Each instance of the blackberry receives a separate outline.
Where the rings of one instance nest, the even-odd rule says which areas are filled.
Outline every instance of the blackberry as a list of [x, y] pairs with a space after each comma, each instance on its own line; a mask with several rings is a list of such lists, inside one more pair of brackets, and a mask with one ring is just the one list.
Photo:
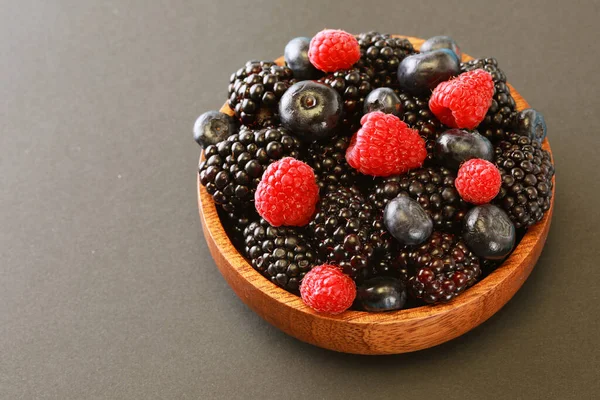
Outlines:
[[343, 127], [351, 134], [358, 130], [360, 119], [363, 114], [364, 99], [372, 90], [373, 71], [368, 68], [351, 68], [353, 69], [337, 71], [322, 77], [319, 81], [333, 88], [342, 96], [344, 103], [343, 108], [344, 112], [343, 121]]
[[499, 142], [495, 148], [495, 164], [499, 169], [502, 176], [502, 187], [494, 202], [500, 206], [507, 212], [517, 229], [526, 228], [541, 220], [545, 212], [550, 208], [552, 195], [554, 167], [549, 153], [541, 147], [540, 143], [527, 137], [516, 134], [509, 134], [507, 140]]
[[407, 56], [416, 52], [409, 40], [400, 38], [394, 38], [387, 34], [381, 34], [377, 32], [360, 33], [357, 37], [361, 52], [361, 58], [358, 63], [359, 66], [369, 67], [373, 69], [374, 73], [374, 78], [373, 83], [374, 87], [392, 87], [397, 85], [397, 72], [400, 62]]
[[338, 187], [323, 196], [317, 206], [317, 212], [308, 227], [309, 233], [313, 235], [317, 245], [320, 257], [326, 261], [339, 266], [354, 279], [359, 279], [367, 275], [369, 262], [375, 259], [376, 252], [383, 253], [387, 245], [382, 231], [376, 228], [383, 226], [376, 221], [376, 210], [366, 200], [355, 185], [348, 187]]
[[515, 101], [511, 94], [506, 82], [506, 75], [498, 66], [496, 58], [485, 58], [472, 60], [461, 64], [461, 72], [471, 71], [477, 69], [481, 69], [485, 70], [491, 74], [494, 82], [495, 89], [492, 103], [484, 119], [478, 127], [478, 131], [489, 139], [494, 141], [503, 140], [506, 136], [508, 131], [512, 130], [516, 121], [517, 114]]
[[348, 164], [345, 158], [346, 150], [350, 142], [350, 137], [338, 136], [325, 143], [313, 142], [308, 149], [307, 163], [313, 168], [320, 188], [322, 193], [333, 190], [339, 186], [351, 186], [357, 179], [358, 175], [355, 169], [351, 168]]
[[228, 90], [229, 99], [227, 103], [244, 125], [258, 128], [275, 125], [278, 121], [278, 102], [285, 91], [295, 82], [292, 70], [286, 66], [279, 66], [269, 61], [248, 61], [244, 66], [231, 75]]
[[454, 185], [455, 174], [445, 167], [429, 167], [410, 171], [406, 174], [381, 178], [376, 182], [369, 199], [377, 209], [384, 209], [388, 202], [402, 192], [405, 192], [422, 206], [431, 217], [434, 224], [434, 229], [448, 231], [454, 231], [460, 229], [464, 217], [469, 207], [461, 198]]
[[429, 108], [429, 97], [421, 96], [414, 96], [410, 94], [398, 91], [397, 92], [403, 106], [403, 121], [413, 129], [417, 129], [424, 138], [433, 137], [441, 133], [442, 129], [442, 124], [432, 113]]
[[417, 130], [426, 143], [427, 153], [426, 163], [431, 165], [434, 161], [434, 154], [435, 142], [441, 133], [445, 130], [442, 124], [433, 114], [430, 110], [428, 103], [430, 98], [423, 96], [414, 96], [405, 92], [396, 91], [403, 105], [403, 114], [402, 118], [404, 122], [412, 128]]
[[259, 216], [254, 208], [250, 208], [233, 212], [227, 212], [220, 208], [218, 210], [219, 217], [224, 228], [228, 236], [236, 248], [242, 253], [244, 252], [244, 231], [250, 223], [259, 219]]
[[240, 133], [229, 136], [227, 140], [222, 141], [217, 144], [206, 147], [204, 154], [205, 160], [199, 165], [200, 182], [212, 196], [215, 202], [227, 212], [231, 212], [253, 207], [254, 193], [265, 169], [270, 163], [286, 156], [298, 158], [300, 151], [300, 141], [283, 128], [268, 128], [254, 131], [243, 127]]
[[305, 275], [318, 261], [309, 241], [302, 228], [290, 227], [273, 227], [262, 218], [258, 221], [251, 222], [244, 231], [245, 245], [245, 253], [250, 260], [253, 268], [269, 279], [275, 284], [291, 292], [298, 294], [299, 287], [302, 279]]
[[435, 231], [428, 241], [414, 249], [408, 254], [408, 263], [414, 270], [414, 274], [408, 279], [408, 286], [411, 296], [424, 302], [430, 304], [449, 301], [474, 284], [481, 273], [480, 260], [467, 247], [464, 242], [451, 234]]

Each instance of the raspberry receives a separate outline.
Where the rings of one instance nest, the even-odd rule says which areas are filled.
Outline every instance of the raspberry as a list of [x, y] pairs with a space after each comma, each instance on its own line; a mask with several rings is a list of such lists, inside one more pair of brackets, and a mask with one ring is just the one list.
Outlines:
[[255, 194], [255, 205], [259, 214], [273, 226], [277, 227], [282, 225], [293, 226], [303, 226], [309, 222], [315, 210], [315, 206], [319, 199], [319, 190], [313, 170], [305, 163], [290, 157], [286, 157], [269, 165], [262, 177]]
[[311, 40], [308, 53], [309, 60], [317, 69], [327, 72], [333, 72], [344, 69], [348, 69], [360, 59], [360, 47], [355, 37], [347, 32], [340, 30], [323, 30], [315, 35]]
[[425, 159], [427, 154], [424, 140], [420, 137], [417, 130], [410, 128], [396, 116], [377, 111], [363, 115], [361, 121], [362, 127], [352, 138], [346, 153], [346, 159], [351, 166], [363, 174], [377, 176], [386, 176], [404, 173], [411, 169], [420, 167]]
[[455, 128], [461, 128], [474, 129], [484, 118], [491, 104], [494, 93], [494, 84], [491, 75], [486, 71], [478, 69], [461, 74], [457, 78], [441, 83], [434, 89], [429, 102], [429, 108], [438, 119], [446, 125]]
[[488, 203], [499, 193], [502, 182], [500, 172], [494, 164], [486, 160], [480, 159], [471, 159], [462, 164], [459, 169], [455, 184], [456, 188], [463, 200], [476, 205]]
[[315, 267], [306, 274], [302, 281], [300, 292], [302, 299], [306, 305], [318, 312], [333, 314], [338, 314], [346, 310], [352, 305], [356, 295], [356, 286], [353, 280], [349, 277], [343, 274], [341, 270], [337, 267], [332, 265], [325, 264]]

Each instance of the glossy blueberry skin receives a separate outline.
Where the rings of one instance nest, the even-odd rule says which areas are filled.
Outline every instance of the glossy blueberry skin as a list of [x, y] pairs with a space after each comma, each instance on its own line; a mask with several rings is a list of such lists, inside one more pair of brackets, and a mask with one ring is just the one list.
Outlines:
[[429, 93], [432, 90], [440, 83], [460, 74], [460, 67], [459, 62], [455, 54], [451, 50], [445, 49], [440, 49], [429, 52], [411, 55], [403, 59], [398, 68], [398, 77], [399, 85], [404, 89], [416, 95]]
[[365, 311], [376, 312], [398, 310], [403, 308], [406, 302], [407, 296], [406, 286], [402, 281], [391, 277], [377, 277], [366, 281], [357, 287], [357, 294], [355, 302], [355, 306], [360, 309]]
[[302, 81], [293, 85], [285, 92], [280, 101], [279, 107], [280, 119], [283, 126], [293, 132], [299, 138], [306, 141], [320, 140], [333, 136], [342, 120], [343, 100], [338, 92], [325, 84], [313, 81]]
[[298, 37], [289, 41], [284, 50], [284, 58], [288, 66], [293, 72], [295, 78], [299, 80], [306, 80], [317, 79], [323, 75], [323, 73], [314, 67], [311, 63], [308, 57], [308, 51], [311, 38], [305, 37]]
[[400, 116], [403, 110], [402, 102], [395, 92], [389, 88], [383, 87], [375, 89], [368, 94], [364, 102], [364, 112], [365, 114], [376, 111], [380, 111], [389, 114]]
[[547, 134], [547, 128], [543, 114], [532, 108], [528, 108], [520, 112], [517, 117], [517, 123], [516, 132], [522, 135], [527, 136], [532, 140], [535, 140], [541, 143], [545, 138]]
[[436, 156], [444, 166], [450, 169], [457, 170], [463, 162], [475, 158], [480, 158], [492, 162], [494, 158], [494, 148], [490, 141], [476, 131], [470, 131], [459, 129], [451, 129], [442, 133], [436, 141], [435, 148], [435, 152]]
[[424, 53], [429, 52], [440, 49], [448, 49], [454, 52], [460, 62], [462, 55], [462, 53], [457, 43], [451, 37], [447, 36], [435, 36], [426, 40], [422, 45], [419, 52]]
[[471, 251], [478, 256], [490, 260], [500, 260], [509, 255], [515, 245], [516, 233], [515, 226], [503, 209], [491, 204], [476, 206], [467, 213], [464, 219], [463, 234], [463, 238]]
[[201, 146], [205, 147], [210, 145], [214, 145], [225, 139], [231, 135], [237, 133], [237, 126], [235, 120], [229, 115], [216, 111], [208, 111], [199, 116], [194, 125], [193, 132], [194, 140]]
[[407, 245], [415, 245], [423, 243], [431, 234], [433, 230], [433, 223], [430, 217], [420, 204], [405, 193], [401, 193], [387, 204], [384, 211], [384, 224], [392, 236], [402, 244]]

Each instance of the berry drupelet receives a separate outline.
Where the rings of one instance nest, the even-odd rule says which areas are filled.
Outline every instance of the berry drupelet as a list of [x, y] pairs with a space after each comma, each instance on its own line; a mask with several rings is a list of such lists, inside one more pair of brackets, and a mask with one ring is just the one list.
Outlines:
[[373, 88], [372, 84], [373, 80], [373, 71], [369, 68], [353, 68], [346, 70], [340, 70], [322, 77], [319, 81], [333, 88], [342, 96], [344, 113], [343, 121], [343, 125], [349, 135], [360, 127], [359, 122], [363, 112], [363, 108], [365, 97], [370, 93]]
[[508, 131], [511, 131], [516, 121], [517, 114], [515, 101], [510, 92], [505, 74], [498, 66], [498, 61], [494, 58], [487, 58], [483, 59], [477, 59], [461, 64], [461, 72], [471, 71], [477, 69], [483, 69], [491, 74], [494, 84], [494, 91], [493, 100], [484, 119], [480, 124], [478, 129], [481, 134], [494, 141], [503, 140], [506, 136]]
[[408, 281], [409, 294], [414, 298], [429, 304], [449, 301], [474, 284], [481, 274], [480, 261], [467, 247], [463, 242], [453, 235], [436, 231], [432, 235], [428, 241], [409, 252], [407, 259], [408, 263], [415, 271]]
[[547, 151], [541, 148], [541, 144], [536, 140], [532, 141], [529, 137], [516, 134], [509, 134], [506, 140], [498, 143], [495, 148], [495, 163], [502, 175], [502, 186], [499, 193], [494, 202], [504, 209], [514, 223], [516, 228], [527, 228], [541, 220], [545, 212], [550, 208], [552, 195], [554, 168], [550, 155]]
[[394, 38], [387, 34], [381, 34], [377, 32], [360, 33], [357, 37], [360, 47], [361, 55], [358, 65], [372, 68], [374, 72], [374, 78], [373, 83], [374, 87], [391, 87], [397, 85], [397, 72], [400, 62], [407, 56], [416, 52], [409, 40], [400, 38]]
[[269, 61], [248, 61], [244, 66], [231, 75], [228, 90], [229, 99], [227, 103], [244, 125], [260, 128], [275, 125], [278, 121], [278, 102], [285, 91], [295, 82], [292, 70], [286, 66], [279, 66]]
[[355, 169], [351, 168], [344, 157], [350, 141], [350, 137], [338, 136], [325, 143], [317, 142], [311, 143], [307, 151], [306, 162], [313, 168], [321, 193], [324, 193], [333, 190], [339, 186], [350, 186], [358, 180], [358, 175]]
[[406, 193], [420, 204], [430, 216], [434, 225], [434, 229], [449, 231], [460, 229], [463, 219], [469, 207], [461, 198], [454, 185], [455, 174], [445, 167], [429, 167], [410, 171], [406, 174], [393, 176], [380, 179], [376, 182], [369, 198], [375, 207], [382, 210], [390, 200], [396, 197], [402, 192]]
[[199, 167], [200, 181], [217, 204], [221, 206], [226, 212], [232, 212], [254, 206], [254, 194], [265, 168], [272, 162], [286, 156], [299, 158], [300, 141], [283, 128], [268, 128], [254, 131], [244, 127], [239, 134], [231, 135], [228, 139], [205, 148], [204, 158]]
[[297, 294], [303, 277], [315, 265], [319, 263], [318, 259], [309, 242], [309, 238], [302, 228], [288, 227], [273, 227], [262, 218], [258, 221], [251, 222], [244, 231], [245, 247], [245, 252], [254, 268], [277, 285], [289, 291]]

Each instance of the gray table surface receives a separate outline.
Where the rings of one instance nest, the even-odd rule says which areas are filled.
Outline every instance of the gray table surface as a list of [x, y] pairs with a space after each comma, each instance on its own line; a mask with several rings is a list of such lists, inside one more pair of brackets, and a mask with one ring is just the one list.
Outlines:
[[[176, 0], [48, 1], [2, 1], [0, 31], [0, 183], [0, 399], [429, 399], [599, 399], [599, 267], [598, 156], [600, 114], [598, 2], [489, 1], [467, 6], [464, 1], [310, 2], [297, 1], [201, 2]], [[496, 56], [513, 84], [531, 104], [545, 114], [558, 171], [556, 209], [547, 245], [533, 274], [511, 302], [481, 327], [447, 344], [413, 354], [383, 357], [363, 357], [328, 352], [288, 337], [259, 318], [234, 295], [217, 270], [204, 242], [197, 213], [195, 184], [198, 149], [191, 137], [191, 126], [199, 113], [219, 107], [225, 99], [228, 76], [248, 59], [276, 58], [291, 37], [313, 34], [326, 26], [358, 32], [374, 29], [423, 37], [450, 33], [472, 56]]]

